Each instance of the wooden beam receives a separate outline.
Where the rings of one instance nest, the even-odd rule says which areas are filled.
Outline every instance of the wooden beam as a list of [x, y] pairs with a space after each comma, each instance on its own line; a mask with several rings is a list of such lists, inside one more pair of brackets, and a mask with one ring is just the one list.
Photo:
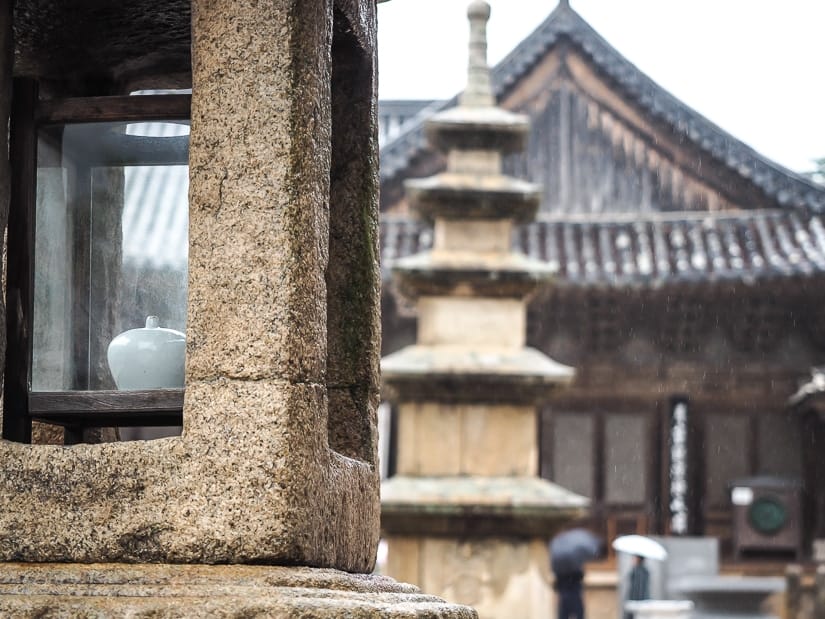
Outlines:
[[38, 124], [47, 124], [93, 122], [107, 122], [153, 120], [188, 120], [190, 116], [191, 94], [180, 94], [176, 95], [145, 95], [98, 97], [66, 98], [39, 101], [36, 116]]
[[93, 427], [159, 425], [173, 426], [182, 425], [182, 413], [184, 394], [184, 389], [161, 389], [157, 390], [131, 391], [110, 390], [88, 391], [31, 392], [28, 397], [29, 413], [33, 419], [64, 425]]

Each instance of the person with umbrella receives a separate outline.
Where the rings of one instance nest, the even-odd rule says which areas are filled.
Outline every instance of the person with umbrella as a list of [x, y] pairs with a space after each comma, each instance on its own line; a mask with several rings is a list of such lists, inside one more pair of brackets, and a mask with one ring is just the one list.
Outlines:
[[558, 602], [557, 619], [584, 619], [584, 606], [582, 596], [582, 585], [584, 574], [584, 562], [600, 557], [602, 543], [598, 537], [586, 529], [579, 528], [569, 530], [558, 535], [553, 539], [550, 546], [551, 558], [551, 566], [555, 576], [554, 588], [557, 593]]
[[[654, 540], [643, 536], [635, 535], [630, 535], [617, 538], [612, 545], [615, 550], [633, 555], [634, 564], [628, 576], [628, 588], [626, 597], [627, 601], [641, 601], [650, 599], [650, 574], [644, 563], [645, 558], [663, 561], [667, 556], [666, 549]], [[633, 619], [633, 613], [629, 611], [624, 611], [624, 619]]]
[[[627, 597], [628, 601], [641, 601], [650, 599], [650, 591], [649, 582], [650, 578], [648, 570], [644, 564], [644, 557], [641, 555], [634, 555], [634, 564], [628, 576], [628, 593]], [[625, 613], [625, 619], [633, 619], [634, 614], [627, 611]]]

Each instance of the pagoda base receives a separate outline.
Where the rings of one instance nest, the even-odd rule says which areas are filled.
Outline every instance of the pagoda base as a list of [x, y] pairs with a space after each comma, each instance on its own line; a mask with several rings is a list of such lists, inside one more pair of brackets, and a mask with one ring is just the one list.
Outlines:
[[487, 538], [403, 537], [387, 536], [386, 541], [388, 551], [386, 573], [396, 578], [407, 578], [429, 592], [461, 604], [468, 604], [476, 609], [481, 619], [496, 619], [506, 617], [525, 619], [545, 619], [552, 616], [554, 600], [547, 540], [500, 537]]
[[221, 566], [194, 565], [60, 564], [33, 564], [5, 563], [0, 570], [0, 616], [24, 618], [35, 617], [146, 617], [167, 618], [212, 617], [299, 617], [328, 618], [345, 616], [354, 618], [405, 617], [472, 619], [478, 616], [472, 608], [448, 604], [439, 598], [423, 594], [416, 588], [382, 576], [350, 574], [334, 570], [296, 567], [233, 565]]
[[519, 617], [527, 619], [552, 617], [552, 593], [548, 543], [555, 534], [586, 513], [589, 500], [538, 477], [486, 477], [462, 475], [434, 477], [395, 476], [382, 483], [382, 534], [387, 543], [387, 574], [395, 578], [407, 579], [428, 592], [462, 604], [469, 604], [476, 608], [481, 618]]

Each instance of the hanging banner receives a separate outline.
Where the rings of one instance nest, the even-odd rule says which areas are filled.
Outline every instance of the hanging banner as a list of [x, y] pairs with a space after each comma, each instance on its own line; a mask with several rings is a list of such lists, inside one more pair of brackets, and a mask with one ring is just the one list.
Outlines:
[[689, 489], [688, 407], [686, 401], [675, 401], [671, 409], [669, 431], [669, 495], [670, 531], [671, 535], [688, 535], [690, 531]]

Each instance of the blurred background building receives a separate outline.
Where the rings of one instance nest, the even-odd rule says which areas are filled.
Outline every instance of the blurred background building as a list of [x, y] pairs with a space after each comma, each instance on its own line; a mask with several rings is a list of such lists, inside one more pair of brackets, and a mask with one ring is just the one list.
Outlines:
[[[542, 24], [493, 69], [494, 90], [502, 108], [530, 116], [531, 130], [527, 153], [508, 156], [505, 171], [545, 187], [537, 221], [519, 228], [513, 243], [528, 256], [547, 262], [557, 273], [556, 283], [532, 301], [528, 317], [528, 344], [578, 370], [572, 387], [558, 394], [540, 415], [540, 470], [545, 478], [592, 499], [586, 524], [609, 539], [624, 533], [718, 536], [723, 556], [771, 565], [773, 559], [812, 555], [815, 540], [825, 537], [825, 472], [820, 454], [825, 453], [825, 430], [817, 415], [788, 407], [788, 399], [823, 356], [825, 325], [821, 310], [825, 289], [825, 188], [765, 158], [666, 92], [638, 70], [563, 1]], [[457, 104], [458, 98], [443, 102], [381, 101], [381, 180], [384, 355], [415, 342], [416, 317], [394, 293], [388, 269], [400, 258], [429, 248], [434, 243], [431, 228], [411, 214], [403, 189], [405, 179], [432, 175], [446, 168], [444, 158], [428, 147], [422, 126], [426, 117]], [[738, 516], [765, 495], [778, 499], [781, 523]], [[733, 497], [733, 487], [750, 488]]]

